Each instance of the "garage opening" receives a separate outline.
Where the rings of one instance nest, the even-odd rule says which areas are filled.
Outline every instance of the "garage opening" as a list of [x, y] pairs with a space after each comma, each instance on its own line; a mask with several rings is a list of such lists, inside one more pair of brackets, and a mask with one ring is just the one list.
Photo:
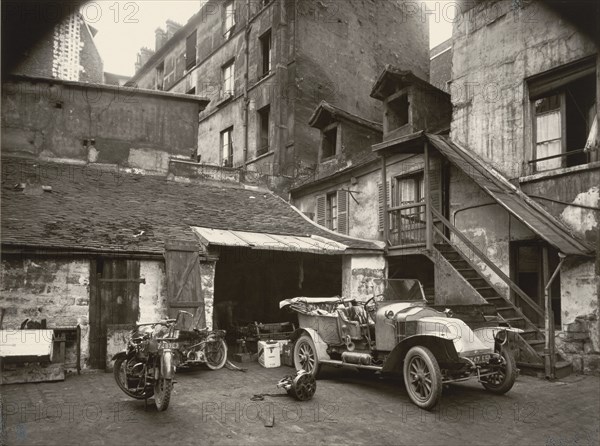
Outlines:
[[340, 295], [342, 286], [342, 255], [321, 255], [306, 253], [294, 253], [272, 250], [260, 250], [236, 247], [220, 247], [215, 274], [214, 309], [214, 326], [232, 333], [255, 322], [264, 323], [291, 322], [297, 324], [297, 315], [279, 310], [279, 301], [296, 296], [316, 297]]

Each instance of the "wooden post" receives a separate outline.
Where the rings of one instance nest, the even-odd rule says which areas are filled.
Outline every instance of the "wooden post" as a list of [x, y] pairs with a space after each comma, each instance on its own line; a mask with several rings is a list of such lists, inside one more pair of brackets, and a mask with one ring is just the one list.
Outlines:
[[381, 169], [382, 175], [382, 196], [383, 220], [383, 226], [384, 242], [387, 244], [389, 240], [389, 224], [388, 205], [387, 196], [388, 198], [387, 185], [387, 181], [386, 158], [382, 153], [381, 157], [382, 163]]
[[548, 252], [548, 248], [544, 245], [542, 258], [543, 270], [543, 276], [545, 304], [545, 334], [546, 338], [544, 351], [545, 355], [545, 376], [550, 379], [555, 379], [555, 345], [554, 322], [554, 318], [551, 303], [551, 285], [560, 272], [561, 267], [565, 259], [564, 254], [560, 253], [559, 255], [561, 260], [550, 278], [548, 280], [549, 269]]
[[426, 233], [426, 250], [431, 251], [433, 247], [433, 232], [432, 219], [431, 206], [430, 185], [430, 181], [429, 179], [430, 175], [429, 168], [430, 170], [429, 159], [429, 147], [428, 142], [425, 142], [424, 147], [424, 182], [425, 204]]

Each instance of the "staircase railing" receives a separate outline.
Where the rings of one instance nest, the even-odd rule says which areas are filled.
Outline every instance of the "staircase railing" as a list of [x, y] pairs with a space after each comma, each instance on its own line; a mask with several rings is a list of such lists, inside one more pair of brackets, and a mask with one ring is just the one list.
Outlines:
[[[512, 291], [536, 313], [543, 318], [545, 315], [544, 310], [536, 303], [496, 265], [482, 252], [457, 228], [453, 225], [440, 213], [432, 207], [430, 207], [431, 215], [440, 222], [474, 253], [480, 260], [505, 282]], [[436, 225], [432, 225], [435, 232], [451, 245], [456, 246]], [[458, 251], [463, 251], [457, 247]]]

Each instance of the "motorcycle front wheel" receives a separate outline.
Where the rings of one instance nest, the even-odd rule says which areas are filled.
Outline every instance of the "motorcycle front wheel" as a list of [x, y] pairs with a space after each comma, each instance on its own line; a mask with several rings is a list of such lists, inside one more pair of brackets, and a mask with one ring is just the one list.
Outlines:
[[207, 341], [205, 345], [205, 351], [206, 365], [212, 370], [216, 370], [222, 368], [227, 360], [227, 346], [224, 339], [220, 338], [216, 338]]
[[154, 388], [154, 399], [156, 407], [158, 411], [163, 411], [167, 409], [169, 405], [170, 401], [171, 394], [173, 387], [173, 379], [168, 379], [161, 378], [156, 380]]
[[132, 372], [132, 368], [135, 364], [135, 359], [128, 360], [124, 357], [120, 357], [115, 360], [113, 372], [116, 383], [123, 392], [132, 398], [141, 400], [151, 398], [154, 392], [153, 392], [152, 388], [138, 388], [144, 385], [144, 372], [140, 371], [137, 375]]

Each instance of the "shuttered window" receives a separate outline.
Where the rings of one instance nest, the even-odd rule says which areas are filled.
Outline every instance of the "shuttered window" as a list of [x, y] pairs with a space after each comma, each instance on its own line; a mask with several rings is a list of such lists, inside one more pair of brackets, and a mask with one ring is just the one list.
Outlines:
[[187, 37], [186, 44], [186, 51], [185, 55], [186, 61], [186, 69], [190, 69], [192, 67], [196, 65], [196, 55], [197, 35], [197, 31], [195, 30]]
[[[383, 184], [383, 182], [377, 182], [378, 190], [378, 230], [383, 232], [384, 212]], [[390, 196], [391, 198], [391, 185], [388, 180], [386, 191], [387, 201], [389, 207], [391, 203]]]
[[349, 192], [344, 190], [340, 190], [324, 195], [320, 195], [316, 197], [316, 222], [320, 225], [324, 226], [331, 230], [344, 234], [349, 234]]

